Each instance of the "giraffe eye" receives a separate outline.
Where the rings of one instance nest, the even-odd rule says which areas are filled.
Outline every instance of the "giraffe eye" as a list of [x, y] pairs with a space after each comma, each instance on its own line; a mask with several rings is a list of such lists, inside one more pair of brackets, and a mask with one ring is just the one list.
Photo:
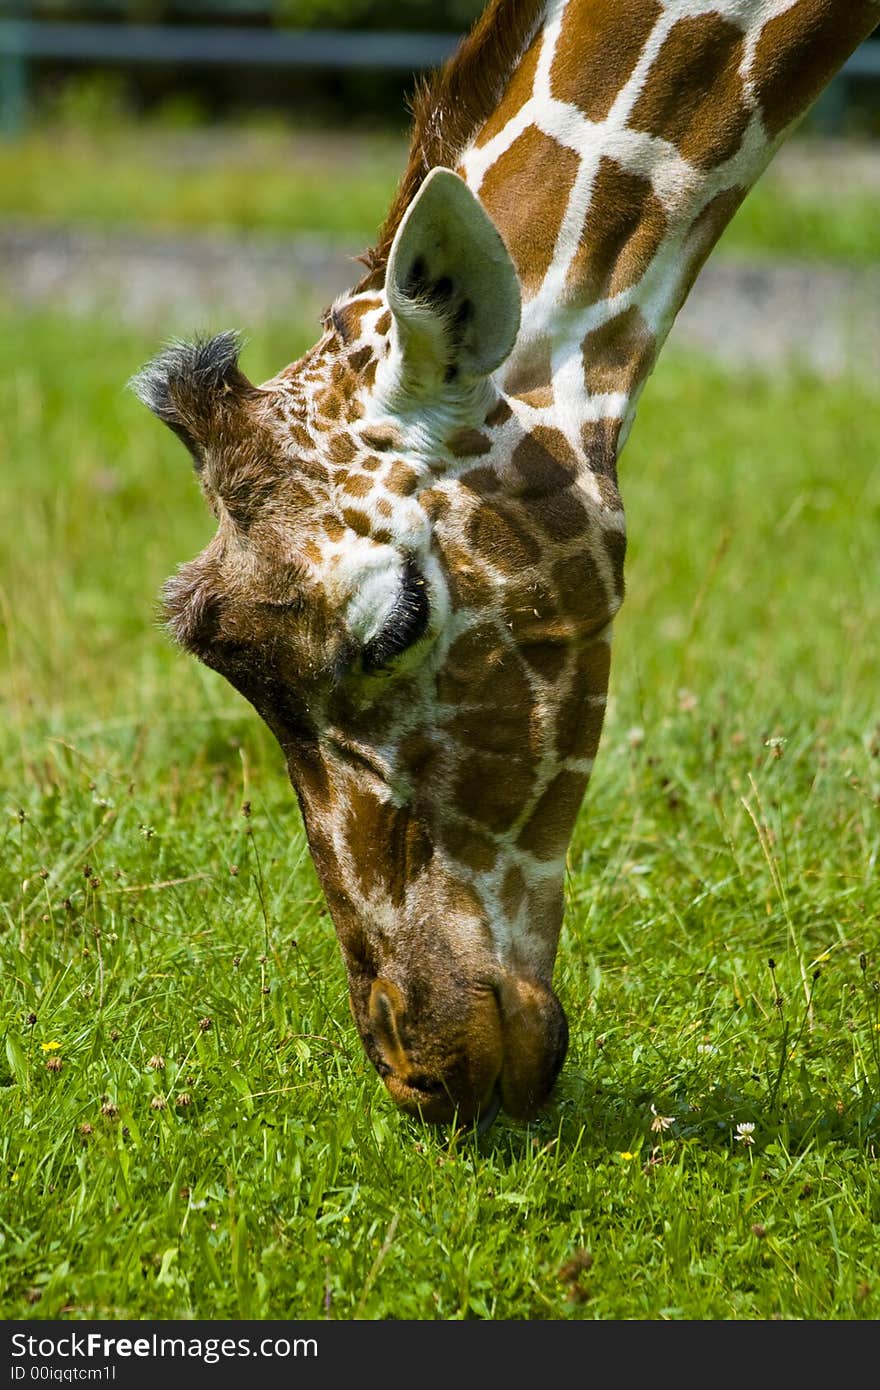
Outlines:
[[386, 669], [392, 660], [413, 645], [424, 635], [429, 620], [429, 604], [425, 580], [416, 567], [412, 560], [408, 560], [404, 569], [400, 591], [393, 607], [381, 631], [372, 638], [363, 649], [362, 665], [364, 672], [373, 673]]

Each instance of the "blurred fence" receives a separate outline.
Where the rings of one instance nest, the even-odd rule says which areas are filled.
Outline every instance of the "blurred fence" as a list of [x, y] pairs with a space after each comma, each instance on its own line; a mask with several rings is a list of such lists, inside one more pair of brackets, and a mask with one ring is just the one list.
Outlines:
[[[147, 64], [340, 71], [360, 69], [417, 73], [441, 64], [454, 50], [462, 35], [448, 32], [367, 31], [248, 27], [239, 23], [217, 23], [225, 11], [266, 21], [271, 18], [271, 0], [207, 0], [195, 7], [209, 16], [212, 22], [196, 24], [122, 22], [117, 0], [104, 0], [99, 9], [114, 16], [108, 21], [66, 21], [42, 17], [40, 0], [6, 0], [7, 18], [0, 18], [0, 133], [11, 136], [23, 128], [27, 115], [29, 80], [33, 63], [44, 61], [102, 66]], [[822, 133], [835, 134], [843, 127], [849, 106], [850, 83], [867, 81], [880, 88], [880, 41], [863, 43], [826, 90], [814, 110], [814, 124]]]

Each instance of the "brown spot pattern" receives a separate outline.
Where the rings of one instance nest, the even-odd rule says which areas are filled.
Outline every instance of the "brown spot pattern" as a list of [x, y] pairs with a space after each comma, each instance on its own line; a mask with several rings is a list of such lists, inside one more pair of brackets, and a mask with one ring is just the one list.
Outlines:
[[667, 229], [666, 214], [648, 179], [627, 171], [611, 159], [603, 156], [598, 169], [579, 245], [568, 272], [567, 286], [574, 301], [585, 305], [619, 294], [641, 279], [657, 252]]
[[591, 121], [601, 121], [606, 118], [621, 88], [630, 77], [661, 12], [661, 6], [654, 0], [572, 0], [566, 12], [565, 25], [566, 40], [558, 45], [550, 75], [551, 92], [558, 100], [576, 105]]
[[583, 774], [562, 770], [552, 781], [540, 798], [531, 816], [518, 837], [518, 846], [542, 859], [555, 858], [565, 851], [586, 785], [586, 778]]
[[450, 817], [445, 820], [440, 830], [443, 847], [452, 857], [477, 873], [487, 872], [493, 868], [497, 857], [497, 848], [493, 841], [462, 822]]
[[529, 763], [510, 755], [509, 751], [502, 755], [475, 751], [461, 760], [454, 779], [453, 794], [455, 805], [462, 814], [497, 833], [508, 831], [517, 819], [520, 809], [528, 799], [532, 789], [533, 771]]
[[512, 453], [511, 466], [515, 480], [517, 497], [529, 503], [541, 498], [553, 497], [572, 485], [577, 475], [578, 462], [565, 437], [559, 430], [541, 425], [523, 437]]
[[637, 383], [648, 376], [655, 355], [655, 340], [639, 308], [632, 305], [586, 335], [582, 347], [586, 389], [592, 394], [616, 392], [631, 392]]
[[738, 70], [743, 59], [744, 37], [742, 30], [714, 13], [680, 19], [667, 36], [629, 118], [630, 127], [664, 138], [677, 146], [684, 159], [705, 170], [731, 157], [738, 150], [750, 116]]
[[529, 529], [514, 513], [512, 507], [485, 501], [477, 507], [467, 523], [467, 536], [469, 544], [479, 557], [490, 563], [495, 569], [513, 576], [540, 558], [540, 549]]
[[605, 642], [593, 642], [580, 653], [571, 687], [560, 706], [557, 722], [556, 742], [558, 757], [563, 758], [593, 758], [598, 747], [604, 715], [604, 705], [596, 703], [596, 697], [606, 696], [610, 674], [610, 646]]
[[402, 449], [404, 445], [403, 437], [396, 427], [389, 423], [365, 427], [361, 433], [361, 438], [367, 446], [380, 452]]
[[562, 492], [546, 495], [533, 501], [530, 505], [536, 521], [549, 537], [561, 541], [570, 541], [582, 535], [586, 529], [588, 522], [587, 512], [580, 500], [576, 497], [573, 487]]
[[477, 429], [464, 427], [451, 436], [447, 442], [447, 447], [454, 457], [463, 458], [482, 455], [490, 452], [492, 445], [491, 440]]
[[870, 0], [850, 0], [845, 6], [829, 5], [826, 0], [802, 0], [773, 19], [765, 25], [757, 45], [750, 75], [754, 81], [765, 126], [771, 138], [777, 136], [813, 102], [832, 75], [878, 22], [877, 6]]
[[709, 254], [744, 198], [746, 189], [733, 187], [716, 195], [695, 219], [688, 231], [685, 243], [685, 250], [679, 273], [681, 282], [677, 294], [677, 305], [683, 304]]
[[345, 491], [348, 496], [361, 498], [365, 497], [371, 493], [375, 486], [374, 480], [367, 476], [361, 475], [350, 475], [346, 478], [344, 487]]
[[[496, 161], [487, 173], [480, 190], [481, 199], [506, 243], [520, 276], [526, 297], [537, 292], [550, 264], [568, 197], [579, 167], [579, 156], [533, 126], [529, 126]], [[552, 180], [547, 177], [547, 169], [553, 169]]]
[[568, 613], [581, 615], [586, 614], [595, 614], [595, 627], [607, 620], [610, 610], [604, 583], [595, 562], [587, 548], [579, 554], [559, 561], [553, 567], [552, 574], [563, 609]]
[[520, 653], [530, 670], [547, 683], [555, 683], [564, 669], [567, 659], [567, 653], [564, 645], [547, 641], [523, 642], [520, 638]]
[[465, 707], [454, 714], [445, 724], [445, 728], [450, 737], [462, 748], [508, 755], [511, 748], [525, 749], [529, 732], [529, 690], [523, 681], [525, 688], [520, 694], [520, 704], [494, 703], [490, 706]]
[[333, 422], [340, 418], [343, 413], [344, 400], [341, 394], [333, 389], [327, 389], [316, 400], [316, 413], [326, 421]]
[[422, 508], [431, 521], [435, 522], [441, 519], [450, 511], [451, 503], [448, 493], [444, 489], [436, 488], [431, 488], [421, 492], [419, 500]]
[[356, 341], [361, 335], [362, 329], [362, 321], [365, 314], [377, 308], [381, 301], [372, 296], [348, 301], [332, 311], [332, 322], [343, 343]]
[[505, 381], [505, 388], [509, 395], [526, 400], [531, 406], [538, 407], [551, 405], [553, 401], [552, 381], [552, 345], [550, 339], [546, 338], [531, 346], [528, 357], [515, 363], [508, 372]]
[[348, 364], [353, 373], [357, 374], [361, 372], [372, 358], [373, 354], [373, 349], [365, 345], [350, 354], [348, 358]]
[[502, 906], [508, 918], [512, 920], [517, 916], [527, 898], [528, 886], [522, 871], [517, 865], [512, 865], [505, 875], [502, 888]]
[[581, 434], [581, 444], [589, 467], [594, 474], [603, 475], [616, 482], [617, 472], [617, 448], [620, 429], [620, 421], [608, 417], [585, 424]]
[[419, 479], [418, 470], [409, 466], [401, 460], [397, 460], [392, 466], [385, 481], [386, 488], [390, 493], [401, 496], [410, 496], [417, 490]]
[[[463, 607], [479, 607], [485, 600], [486, 580], [479, 567], [474, 564], [474, 558], [469, 549], [445, 537], [442, 541], [440, 556], [453, 607], [457, 609]], [[440, 500], [448, 504], [448, 500], [441, 496]]]
[[625, 533], [619, 530], [609, 528], [602, 533], [602, 538], [614, 577], [617, 584], [616, 607], [621, 604], [624, 594], [624, 563], [627, 543]]
[[429, 734], [417, 733], [406, 736], [401, 742], [399, 750], [400, 756], [410, 776], [417, 780], [432, 776], [434, 769], [434, 765], [440, 751], [436, 739]]
[[328, 454], [330, 460], [334, 465], [343, 466], [350, 464], [354, 459], [358, 451], [357, 446], [351, 435], [345, 431], [335, 431], [331, 436]]
[[471, 470], [458, 480], [462, 486], [467, 488], [480, 496], [484, 496], [498, 491], [501, 485], [501, 481], [495, 469], [490, 467], [482, 467]]
[[[481, 690], [487, 681], [492, 685], [501, 677], [505, 661], [505, 649], [496, 627], [491, 623], [482, 623], [465, 632], [453, 642], [438, 680], [438, 697], [441, 702], [455, 706], [464, 703], [479, 703]], [[511, 698], [527, 696], [529, 691], [520, 688], [506, 693]]]
[[371, 532], [371, 522], [367, 514], [356, 508], [350, 507], [345, 507], [342, 513], [343, 519], [347, 527], [357, 534], [363, 537], [369, 536]]
[[[429, 863], [433, 852], [431, 839], [423, 825], [405, 808], [401, 809], [362, 790], [352, 788], [347, 797], [346, 839], [362, 892], [366, 897], [379, 888], [388, 892], [392, 905], [400, 907], [407, 887]], [[380, 855], [375, 852], [378, 845], [386, 846], [388, 852]]]
[[511, 407], [506, 400], [500, 398], [486, 416], [485, 423], [487, 427], [494, 428], [504, 423], [511, 417], [512, 413]]

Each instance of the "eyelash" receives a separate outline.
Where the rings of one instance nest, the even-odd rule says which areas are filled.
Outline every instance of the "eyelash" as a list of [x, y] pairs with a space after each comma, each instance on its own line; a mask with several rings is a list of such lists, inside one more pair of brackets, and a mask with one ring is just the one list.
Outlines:
[[365, 672], [372, 673], [385, 669], [390, 661], [417, 642], [424, 634], [429, 620], [429, 605], [425, 581], [410, 559], [405, 566], [402, 585], [396, 602], [382, 630], [365, 645], [362, 656], [362, 665]]

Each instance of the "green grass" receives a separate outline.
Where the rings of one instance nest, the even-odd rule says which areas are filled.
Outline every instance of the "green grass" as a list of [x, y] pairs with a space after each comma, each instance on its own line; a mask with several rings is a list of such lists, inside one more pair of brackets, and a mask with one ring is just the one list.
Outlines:
[[[8, 652], [3, 671], [0, 891], [0, 1313], [4, 1318], [877, 1319], [880, 1212], [880, 961], [878, 955], [877, 523], [880, 504], [876, 402], [870, 386], [737, 376], [669, 358], [648, 387], [621, 474], [630, 519], [629, 595], [618, 623], [611, 707], [594, 778], [573, 842], [557, 983], [572, 1025], [571, 1050], [552, 1106], [531, 1127], [500, 1120], [482, 1140], [429, 1130], [396, 1114], [363, 1054], [347, 1007], [344, 973], [277, 749], [254, 715], [220, 680], [169, 648], [153, 617], [161, 580], [205, 543], [212, 531], [184, 452], [122, 388], [155, 343], [96, 322], [4, 317], [0, 334], [0, 598]], [[268, 330], [243, 363], [260, 380], [304, 347], [306, 330]]]
[[718, 255], [728, 256], [836, 261], [874, 267], [878, 261], [878, 219], [880, 215], [880, 188], [849, 191], [839, 198], [829, 199], [826, 192], [815, 188], [798, 190], [786, 186], [775, 178], [772, 166], [749, 194], [718, 243]]
[[295, 138], [270, 130], [170, 133], [125, 126], [102, 133], [66, 129], [35, 132], [17, 141], [0, 142], [0, 216], [28, 217], [39, 220], [125, 226], [158, 231], [199, 231], [216, 228], [281, 234], [319, 232], [323, 237], [366, 244], [375, 237], [406, 163], [406, 141], [391, 136], [303, 133]]
[[[124, 226], [161, 231], [198, 231], [215, 228], [283, 234], [316, 232], [359, 248], [372, 242], [406, 164], [406, 141], [401, 137], [348, 133], [329, 136], [307, 131], [292, 135], [275, 130], [168, 131], [109, 117], [99, 128], [39, 128], [21, 140], [0, 142], [0, 216]], [[720, 255], [802, 257], [877, 264], [880, 185], [850, 183], [830, 199], [821, 173], [800, 181], [785, 180], [772, 165], [740, 209], [718, 246]]]

